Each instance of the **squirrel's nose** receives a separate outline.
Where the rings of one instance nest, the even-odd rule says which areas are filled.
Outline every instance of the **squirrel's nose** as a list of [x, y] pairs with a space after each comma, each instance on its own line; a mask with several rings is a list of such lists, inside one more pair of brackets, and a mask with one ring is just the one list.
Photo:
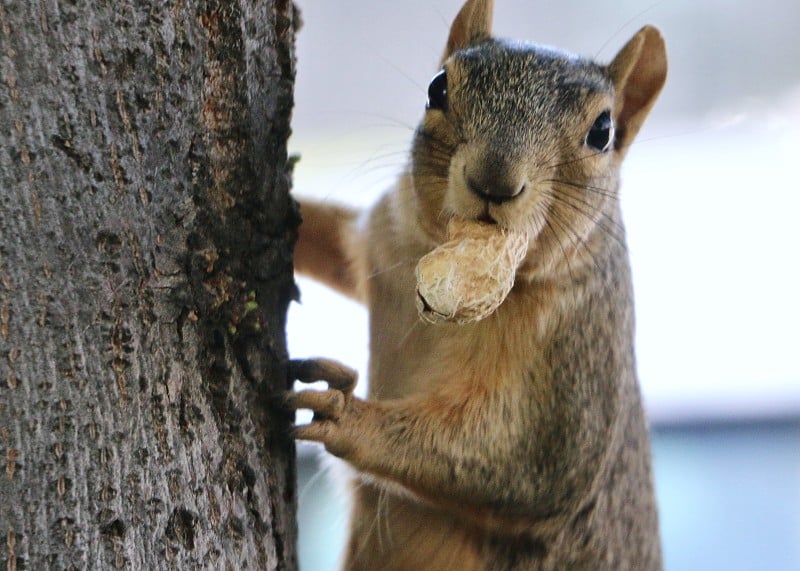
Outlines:
[[476, 161], [471, 165], [466, 165], [464, 169], [464, 179], [467, 187], [473, 194], [482, 200], [495, 204], [501, 204], [512, 200], [520, 196], [525, 190], [524, 178], [517, 173], [512, 161], [497, 156], [493, 153], [488, 153], [480, 160]]
[[465, 179], [466, 185], [472, 193], [482, 200], [495, 204], [501, 204], [513, 200], [522, 194], [525, 189], [525, 183], [514, 179], [505, 179], [497, 176], [489, 177], [490, 176], [473, 177], [465, 173]]
[[474, 181], [470, 178], [466, 178], [466, 182], [467, 186], [472, 193], [482, 200], [495, 204], [501, 204], [513, 200], [523, 193], [525, 186], [524, 184], [510, 184], [502, 182], [479, 183]]

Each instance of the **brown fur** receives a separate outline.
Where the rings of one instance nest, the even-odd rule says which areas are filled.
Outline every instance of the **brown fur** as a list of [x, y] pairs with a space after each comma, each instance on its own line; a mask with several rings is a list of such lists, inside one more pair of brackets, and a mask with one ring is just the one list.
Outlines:
[[[339, 208], [303, 203], [304, 222], [297, 251], [297, 267], [367, 304], [370, 314], [369, 400], [352, 396], [353, 377], [328, 360], [297, 363], [296, 376], [302, 380], [330, 379], [330, 391], [290, 394], [290, 406], [315, 410], [314, 422], [297, 430], [298, 438], [318, 441], [358, 470], [346, 570], [459, 570], [566, 569], [653, 570], [661, 567], [657, 518], [651, 478], [649, 441], [635, 374], [632, 296], [626, 246], [618, 202], [618, 166], [664, 83], [666, 68], [663, 42], [655, 28], [643, 28], [607, 67], [527, 44], [522, 47], [490, 39], [491, 0], [468, 0], [452, 26], [443, 63], [448, 75], [448, 110], [429, 109], [415, 137], [410, 166], [395, 188], [376, 205], [363, 228], [355, 225], [356, 214]], [[443, 240], [448, 217], [455, 215], [468, 218], [489, 217], [502, 226], [530, 231], [530, 250], [508, 299], [487, 319], [468, 325], [431, 325], [419, 321], [414, 304], [416, 261]], [[467, 190], [465, 176], [483, 176], [488, 172], [526, 187], [519, 197], [501, 204], [489, 203]], [[585, 134], [603, 109], [612, 109], [617, 136], [610, 151], [597, 154], [583, 144]]]

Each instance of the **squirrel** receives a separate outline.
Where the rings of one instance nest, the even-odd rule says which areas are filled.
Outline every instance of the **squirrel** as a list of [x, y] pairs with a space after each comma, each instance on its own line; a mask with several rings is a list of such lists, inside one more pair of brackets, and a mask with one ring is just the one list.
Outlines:
[[[350, 536], [343, 567], [348, 570], [657, 570], [662, 564], [648, 430], [635, 369], [632, 285], [619, 201], [619, 166], [666, 81], [665, 44], [657, 28], [644, 26], [607, 65], [535, 44], [491, 37], [493, 0], [467, 0], [453, 21], [439, 71], [430, 83], [425, 114], [414, 135], [408, 164], [391, 190], [366, 214], [338, 205], [301, 201], [302, 220], [295, 255], [296, 269], [363, 303], [369, 308], [370, 350], [368, 399], [354, 397], [355, 372], [327, 358], [291, 361], [290, 374], [300, 382], [328, 381], [328, 390], [289, 392], [286, 397], [289, 408], [313, 410], [313, 421], [294, 429], [296, 438], [318, 442], [355, 469]], [[455, 216], [528, 232], [530, 245], [506, 300], [487, 319], [462, 325], [424, 323], [415, 308], [414, 267], [421, 257], [445, 241], [447, 221]]]

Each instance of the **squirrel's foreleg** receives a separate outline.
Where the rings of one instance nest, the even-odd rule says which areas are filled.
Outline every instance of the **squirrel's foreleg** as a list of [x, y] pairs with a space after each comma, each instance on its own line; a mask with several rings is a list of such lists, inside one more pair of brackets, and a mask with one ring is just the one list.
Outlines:
[[[456, 396], [435, 392], [409, 398], [379, 401], [367, 401], [352, 395], [352, 382], [343, 382], [340, 367], [317, 367], [314, 373], [298, 375], [303, 382], [326, 380], [326, 370], [331, 374], [328, 391], [307, 390], [286, 395], [288, 406], [293, 409], [310, 409], [315, 413], [312, 422], [295, 428], [296, 438], [323, 443], [329, 452], [344, 459], [360, 472], [392, 485], [397, 485], [426, 500], [481, 522], [493, 520], [497, 526], [504, 520], [511, 524], [523, 514], [536, 513], [545, 506], [550, 509], [559, 503], [557, 476], [571, 470], [543, 471], [539, 480], [529, 464], [536, 455], [526, 449], [544, 438], [545, 428], [520, 422], [525, 403], [496, 400], [480, 394]], [[558, 461], [571, 462], [575, 443], [565, 442]], [[520, 417], [501, 423], [495, 421], [505, 415]], [[598, 469], [592, 465], [575, 468], [575, 472]]]
[[302, 221], [299, 232], [299, 237], [295, 249], [295, 268], [299, 273], [308, 275], [347, 296], [361, 301], [355, 269], [348, 253], [347, 246], [353, 224], [358, 215], [356, 211], [344, 207], [302, 200], [300, 201]]

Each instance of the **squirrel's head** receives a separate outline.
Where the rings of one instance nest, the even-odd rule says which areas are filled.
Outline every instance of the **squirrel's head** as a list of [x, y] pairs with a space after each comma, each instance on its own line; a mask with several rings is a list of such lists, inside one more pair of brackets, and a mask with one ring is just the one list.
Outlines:
[[430, 82], [425, 116], [416, 134], [412, 152], [412, 170], [423, 226], [439, 238], [449, 215], [486, 220], [510, 228], [529, 230], [533, 242], [554, 241], [562, 251], [571, 244], [581, 243], [597, 226], [615, 225], [619, 165], [667, 78], [664, 42], [656, 29], [648, 26], [637, 32], [608, 66], [530, 43], [499, 40], [491, 38], [492, 0], [468, 0], [453, 22], [439, 73]]

